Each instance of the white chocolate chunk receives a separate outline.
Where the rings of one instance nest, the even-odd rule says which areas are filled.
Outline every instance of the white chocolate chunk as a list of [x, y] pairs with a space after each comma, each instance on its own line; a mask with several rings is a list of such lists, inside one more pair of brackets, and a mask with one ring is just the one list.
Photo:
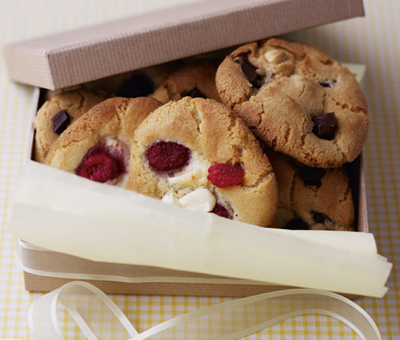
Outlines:
[[190, 163], [185, 170], [181, 173], [177, 174], [173, 177], [168, 177], [168, 182], [173, 185], [183, 186], [189, 185], [194, 187], [203, 186], [207, 185], [209, 181], [207, 180], [209, 164], [208, 161], [199, 156], [197, 153], [193, 153]]
[[275, 64], [279, 64], [283, 62], [288, 60], [288, 58], [287, 54], [283, 51], [276, 50], [274, 49], [270, 49], [272, 50], [268, 50], [264, 55], [264, 58], [270, 63]]
[[179, 200], [175, 197], [173, 193], [168, 193], [164, 195], [164, 197], [160, 200], [163, 202], [170, 204], [172, 204], [180, 206]]
[[179, 199], [179, 202], [181, 206], [186, 208], [190, 210], [194, 210], [199, 211], [208, 212], [212, 211], [216, 203], [216, 199], [212, 193], [208, 190], [204, 188], [199, 188], [186, 195]]

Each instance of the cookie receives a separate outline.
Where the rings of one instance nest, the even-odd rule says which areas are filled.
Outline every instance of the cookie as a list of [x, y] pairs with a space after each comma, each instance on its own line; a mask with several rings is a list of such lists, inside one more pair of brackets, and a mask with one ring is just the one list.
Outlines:
[[171, 62], [165, 64], [148, 67], [137, 71], [135, 71], [128, 75], [129, 76], [125, 75], [123, 81], [119, 85], [115, 94], [120, 97], [133, 98], [145, 96], [151, 96], [153, 93], [162, 83], [167, 77], [170, 71], [178, 66], [179, 62]]
[[221, 100], [243, 119], [253, 133], [261, 140], [276, 151], [281, 152], [295, 158], [301, 163], [314, 167], [338, 167], [348, 162], [352, 162], [360, 153], [367, 136], [369, 125], [366, 101], [358, 84], [349, 70], [323, 52], [304, 44], [273, 38], [259, 44], [251, 43], [240, 47], [230, 54], [220, 65], [216, 74], [216, 84]]
[[164, 103], [171, 101], [176, 101], [186, 96], [212, 99], [220, 101], [220, 99], [215, 86], [215, 74], [218, 67], [213, 63], [206, 60], [202, 60], [200, 61], [193, 61], [180, 67], [169, 75], [160, 87], [155, 90], [153, 97]]
[[159, 87], [166, 78], [170, 72], [182, 63], [178, 61], [175, 61], [152, 66], [132, 71], [126, 72], [95, 80], [85, 83], [85, 87], [89, 89], [101, 89], [113, 94], [118, 97], [133, 98], [147, 96], [151, 96], [155, 89]]
[[46, 157], [46, 164], [59, 169], [76, 174], [94, 181], [125, 187], [128, 173], [130, 147], [134, 132], [141, 122], [153, 111], [161, 105], [157, 100], [147, 97], [134, 98], [132, 99], [116, 97], [106, 100], [96, 105], [67, 128], [60, 136]]
[[298, 229], [317, 229], [350, 231], [354, 230], [354, 206], [352, 193], [346, 169], [344, 167], [334, 168], [321, 168], [309, 167], [296, 161], [296, 160], [283, 154], [268, 150], [267, 153], [277, 177], [279, 197], [277, 213], [271, 227], [277, 228]]
[[44, 162], [49, 150], [59, 136], [69, 125], [95, 105], [109, 97], [105, 92], [99, 91], [92, 91], [83, 88], [75, 90], [60, 93], [53, 96], [41, 106], [36, 115], [34, 125], [35, 130], [34, 159], [39, 162]]
[[237, 118], [226, 106], [211, 99], [185, 97], [178, 101], [171, 101], [153, 112], [146, 118], [136, 131], [132, 144], [130, 163], [131, 164], [127, 188], [137, 192], [191, 209], [215, 213], [220, 216], [265, 227], [273, 221], [277, 203], [277, 185], [275, 175], [268, 159], [254, 136], [241, 119]]

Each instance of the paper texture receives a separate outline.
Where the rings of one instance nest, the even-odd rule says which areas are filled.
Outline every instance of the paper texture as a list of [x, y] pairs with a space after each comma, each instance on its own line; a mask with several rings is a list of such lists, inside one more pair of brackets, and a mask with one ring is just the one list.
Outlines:
[[391, 264], [377, 254], [372, 234], [329, 231], [298, 232], [262, 228], [233, 221], [210, 214], [188, 211], [130, 191], [90, 181], [29, 160], [24, 168], [20, 184], [15, 197], [9, 229], [12, 234], [25, 241], [44, 248], [77, 256], [96, 261], [155, 266], [179, 270], [294, 286], [322, 289], [345, 293], [372, 296], [383, 296], [387, 290], [384, 286], [390, 272]]

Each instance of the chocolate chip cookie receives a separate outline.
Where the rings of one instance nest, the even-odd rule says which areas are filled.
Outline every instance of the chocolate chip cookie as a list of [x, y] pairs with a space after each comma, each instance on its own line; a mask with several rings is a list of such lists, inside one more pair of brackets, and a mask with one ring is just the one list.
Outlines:
[[178, 101], [171, 101], [150, 114], [137, 129], [132, 143], [130, 163], [131, 164], [127, 188], [152, 197], [190, 209], [211, 212], [224, 217], [261, 226], [268, 226], [274, 218], [277, 204], [277, 185], [275, 175], [267, 157], [263, 152], [257, 140], [241, 119], [237, 118], [226, 106], [211, 99], [185, 97]]
[[41, 106], [37, 113], [34, 124], [35, 132], [34, 155], [34, 160], [43, 163], [50, 148], [60, 135], [69, 125], [95, 105], [109, 97], [107, 93], [100, 91], [93, 91], [82, 88], [81, 89], [59, 93], [53, 96]]
[[129, 166], [130, 147], [134, 132], [141, 122], [153, 111], [162, 104], [150, 97], [128, 98], [115, 97], [106, 100], [96, 105], [67, 128], [60, 136], [50, 150], [45, 160], [46, 164], [65, 171], [70, 172], [97, 182], [111, 184], [125, 187]]
[[304, 44], [273, 38], [264, 42], [248, 44], [240, 47], [226, 57], [217, 70], [216, 84], [221, 100], [243, 119], [250, 129], [257, 137], [275, 150], [286, 154], [309, 166], [316, 167], [338, 167], [355, 159], [360, 153], [367, 136], [369, 125], [366, 101], [358, 84], [349, 70], [323, 52]]
[[[119, 84], [116, 91], [116, 95], [120, 97], [132, 98], [148, 96], [151, 96], [156, 89], [161, 86], [163, 82], [172, 70], [176, 69], [180, 64], [179, 62], [171, 62], [165, 64], [157, 65], [134, 71], [127, 74], [121, 75], [117, 78], [123, 78], [122, 80], [120, 79]], [[112, 77], [115, 78], [116, 76]]]
[[175, 101], [187, 96], [194, 98], [196, 97], [213, 99], [219, 101], [220, 99], [215, 86], [215, 75], [217, 68], [215, 64], [207, 60], [198, 60], [183, 65], [171, 73], [166, 79], [160, 87], [155, 90], [153, 97], [162, 102], [166, 103], [171, 100]]
[[270, 149], [267, 153], [277, 177], [279, 197], [278, 208], [276, 216], [271, 226], [276, 228], [299, 229], [308, 229], [343, 230], [349, 231], [354, 230], [354, 204], [348, 176], [345, 167], [333, 168], [321, 168], [309, 167], [296, 161], [295, 159], [280, 153], [275, 152]]

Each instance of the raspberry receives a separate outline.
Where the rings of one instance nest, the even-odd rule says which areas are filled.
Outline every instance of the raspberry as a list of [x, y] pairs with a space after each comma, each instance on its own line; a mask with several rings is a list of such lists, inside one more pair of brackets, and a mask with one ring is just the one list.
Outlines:
[[89, 150], [76, 170], [76, 174], [82, 177], [84, 177], [96, 182], [104, 183], [117, 178], [125, 171], [122, 159], [110, 154], [104, 147], [98, 146]]
[[211, 212], [217, 215], [222, 217], [229, 218], [229, 213], [227, 209], [222, 205], [217, 203]]
[[146, 154], [148, 161], [149, 166], [155, 171], [166, 172], [172, 172], [177, 171], [184, 167], [188, 162], [190, 155], [190, 150], [186, 147], [182, 145], [175, 142], [159, 141], [149, 147]]
[[225, 188], [232, 185], [236, 185], [240, 183], [244, 176], [244, 169], [240, 166], [234, 166], [227, 164], [215, 164], [208, 169], [209, 174], [207, 178], [210, 180], [212, 184], [220, 188]]

